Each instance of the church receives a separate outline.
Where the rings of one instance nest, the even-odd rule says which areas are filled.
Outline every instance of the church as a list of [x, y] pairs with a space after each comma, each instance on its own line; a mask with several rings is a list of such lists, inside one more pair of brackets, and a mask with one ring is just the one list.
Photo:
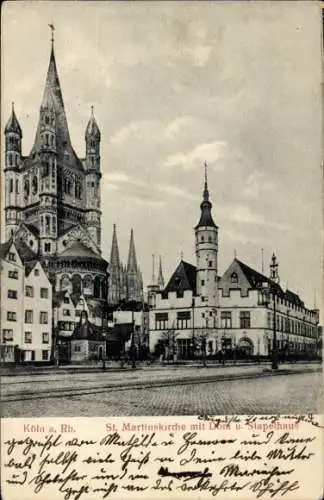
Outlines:
[[218, 241], [219, 229], [213, 218], [207, 178], [207, 167], [205, 163], [205, 179], [199, 219], [194, 229], [196, 265], [181, 260], [165, 287], [153, 285], [148, 290], [150, 310], [149, 317], [149, 343], [151, 351], [167, 359], [192, 359], [198, 356], [214, 358], [220, 356], [253, 357], [271, 357], [275, 344], [277, 352], [285, 356], [293, 354], [302, 357], [313, 357], [317, 353], [319, 310], [307, 308], [297, 293], [283, 289], [280, 285], [277, 257], [273, 254], [271, 261], [269, 275], [264, 275], [236, 258], [221, 276], [218, 272]]
[[82, 310], [86, 310], [93, 323], [100, 327], [105, 327], [108, 286], [108, 263], [101, 255], [101, 180], [100, 151], [101, 134], [92, 109], [85, 131], [85, 157], [79, 158], [72, 146], [57, 68], [54, 47], [54, 39], [52, 34], [50, 57], [33, 146], [28, 156], [22, 156], [22, 143], [23, 133], [13, 105], [10, 118], [5, 127], [5, 166], [4, 171], [5, 193], [5, 239], [17, 242], [24, 251], [24, 263], [27, 265], [36, 261], [40, 263], [51, 283], [53, 292], [53, 317], [52, 326], [56, 338], [71, 336], [74, 325], [79, 319]]

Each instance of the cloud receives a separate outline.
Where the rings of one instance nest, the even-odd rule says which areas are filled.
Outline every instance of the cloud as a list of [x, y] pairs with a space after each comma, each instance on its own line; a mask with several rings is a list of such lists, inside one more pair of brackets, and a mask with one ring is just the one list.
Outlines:
[[230, 219], [235, 222], [243, 223], [248, 224], [264, 224], [264, 220], [261, 216], [256, 213], [253, 213], [249, 207], [241, 205], [234, 208], [230, 215]]
[[171, 139], [176, 137], [179, 132], [183, 131], [189, 127], [194, 126], [197, 124], [197, 120], [194, 118], [190, 116], [181, 116], [170, 122], [166, 127], [165, 132], [165, 136]]
[[252, 198], [256, 198], [266, 190], [268, 191], [274, 188], [274, 183], [272, 180], [268, 180], [266, 175], [262, 172], [258, 171], [253, 171], [249, 176], [246, 182], [246, 186], [243, 193], [247, 197]]
[[[202, 165], [206, 161], [210, 164], [213, 169], [215, 162], [226, 156], [227, 145], [226, 142], [216, 141], [211, 143], [206, 143], [200, 144], [193, 149], [185, 153], [179, 153], [168, 155], [164, 164], [165, 167], [170, 168], [178, 167], [184, 170], [192, 170]], [[218, 170], [221, 168], [220, 165], [216, 165]]]
[[133, 122], [125, 126], [124, 126], [115, 133], [110, 139], [110, 143], [117, 146], [123, 146], [129, 139], [134, 138], [146, 138], [152, 134], [152, 130], [157, 126], [157, 122], [153, 121], [139, 120], [141, 121]]
[[165, 194], [174, 197], [178, 197], [190, 200], [194, 200], [195, 201], [199, 200], [198, 196], [190, 192], [176, 186], [172, 185], [163, 185], [157, 188]]
[[105, 172], [103, 176], [104, 182], [108, 184], [108, 185], [112, 183], [126, 183], [131, 184], [137, 186], [147, 186], [147, 183], [137, 178], [136, 179], [131, 177], [130, 175], [125, 172], [117, 171], [113, 171], [109, 172]]

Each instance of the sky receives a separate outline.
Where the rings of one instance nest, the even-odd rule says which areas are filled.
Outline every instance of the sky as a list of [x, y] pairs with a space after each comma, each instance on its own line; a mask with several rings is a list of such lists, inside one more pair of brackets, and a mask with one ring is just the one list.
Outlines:
[[2, 11], [2, 131], [9, 116], [12, 100], [23, 131], [23, 155], [29, 154], [34, 140], [50, 53], [50, 23], [55, 24], [55, 54], [72, 143], [79, 157], [85, 156], [84, 134], [92, 104], [101, 133], [102, 205], [102, 255], [109, 261], [113, 226], [116, 222], [121, 258], [126, 264], [131, 227], [133, 227], [138, 260], [146, 286], [152, 279], [152, 255], [161, 256], [166, 281], [182, 258], [195, 265], [194, 228], [199, 219], [205, 160], [208, 164], [208, 180], [214, 219], [219, 228], [219, 275], [224, 272], [236, 254], [240, 260], [261, 271], [263, 249], [265, 274], [273, 251], [278, 256], [281, 284], [299, 293], [308, 306], [320, 305], [322, 289], [322, 173], [321, 18], [317, 2], [106, 2], [5, 2]]

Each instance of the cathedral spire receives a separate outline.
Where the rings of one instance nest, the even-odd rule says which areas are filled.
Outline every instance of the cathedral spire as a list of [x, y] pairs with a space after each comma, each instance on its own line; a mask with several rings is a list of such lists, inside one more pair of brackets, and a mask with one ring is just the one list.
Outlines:
[[135, 247], [134, 239], [133, 228], [132, 227], [131, 232], [130, 241], [128, 257], [127, 268], [127, 272], [132, 271], [137, 271], [137, 263]]
[[116, 224], [114, 224], [113, 227], [113, 233], [111, 250], [110, 259], [110, 266], [116, 266], [119, 270], [120, 264], [119, 249], [118, 244], [116, 228]]
[[162, 260], [160, 255], [159, 262], [159, 271], [157, 283], [160, 289], [163, 289], [164, 287], [164, 280], [162, 268]]
[[212, 203], [209, 200], [208, 180], [207, 177], [207, 164], [205, 161], [204, 165], [205, 173], [203, 196], [203, 199], [200, 205], [201, 210], [201, 214], [200, 219], [197, 226], [196, 225], [196, 229], [200, 227], [217, 227], [213, 220], [211, 212], [212, 207]]

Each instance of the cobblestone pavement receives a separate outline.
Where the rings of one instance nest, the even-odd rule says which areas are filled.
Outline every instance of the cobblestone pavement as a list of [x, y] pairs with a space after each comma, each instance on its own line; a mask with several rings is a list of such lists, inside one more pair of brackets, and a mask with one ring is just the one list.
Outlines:
[[194, 383], [186, 385], [174, 385], [166, 387], [136, 388], [123, 390], [111, 389], [104, 392], [82, 395], [72, 395], [67, 397], [39, 399], [11, 401], [2, 403], [2, 417], [29, 417], [82, 416], [86, 417], [101, 416], [183, 415], [198, 414], [246, 414], [287, 413], [291, 414], [320, 413], [321, 409], [322, 373], [316, 373], [300, 373], [271, 377]]

